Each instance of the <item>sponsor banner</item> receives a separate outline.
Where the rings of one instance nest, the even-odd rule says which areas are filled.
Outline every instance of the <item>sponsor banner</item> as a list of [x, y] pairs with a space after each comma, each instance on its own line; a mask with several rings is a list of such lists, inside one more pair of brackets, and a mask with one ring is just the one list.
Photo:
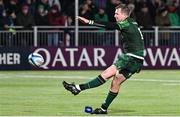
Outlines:
[[32, 66], [29, 65], [28, 60], [28, 56], [30, 52], [30, 49], [20, 48], [11, 48], [1, 47], [0, 50], [0, 70], [26, 70], [31, 69]]
[[152, 47], [154, 48], [150, 47], [152, 48], [146, 48], [144, 52], [145, 60], [143, 65], [144, 67], [142, 68], [147, 69], [180, 69], [180, 48], [178, 47], [160, 47], [162, 48], [156, 47], [158, 48]]
[[[115, 47], [73, 47], [69, 48], [33, 48], [33, 52], [36, 52], [42, 54], [45, 59], [45, 63], [41, 66], [41, 69], [45, 69], [68, 70], [79, 70], [77, 69], [83, 70], [104, 69], [111, 65], [117, 60], [118, 56], [122, 54], [122, 52], [121, 48]], [[143, 69], [179, 69], [180, 67], [180, 48], [178, 47], [156, 47], [158, 48], [153, 47], [144, 49], [144, 53], [145, 57]]]
[[[118, 56], [122, 54], [122, 52], [121, 48], [115, 47], [71, 47], [67, 48], [63, 47], [59, 47], [55, 48], [56, 47], [49, 48], [51, 47], [44, 48], [38, 47], [40, 48], [0, 48], [0, 70], [30, 70], [32, 69], [37, 70], [35, 69], [42, 70], [102, 70], [106, 68], [111, 65], [117, 60]], [[144, 62], [143, 69], [179, 69], [180, 67], [180, 48], [178, 47], [147, 47], [144, 51], [145, 58]], [[28, 62], [28, 55], [33, 52], [36, 52], [41, 54], [44, 58], [45, 59], [45, 63], [39, 68], [31, 66]]]

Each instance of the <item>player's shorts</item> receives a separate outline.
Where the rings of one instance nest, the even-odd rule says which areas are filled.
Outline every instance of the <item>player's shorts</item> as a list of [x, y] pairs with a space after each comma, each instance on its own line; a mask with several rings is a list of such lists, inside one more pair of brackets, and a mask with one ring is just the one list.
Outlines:
[[143, 60], [137, 58], [124, 54], [122, 54], [122, 55], [118, 57], [118, 59], [114, 64], [117, 68], [118, 69], [120, 74], [123, 74], [126, 79], [130, 78], [134, 73], [136, 73], [140, 72], [141, 68], [143, 65]]

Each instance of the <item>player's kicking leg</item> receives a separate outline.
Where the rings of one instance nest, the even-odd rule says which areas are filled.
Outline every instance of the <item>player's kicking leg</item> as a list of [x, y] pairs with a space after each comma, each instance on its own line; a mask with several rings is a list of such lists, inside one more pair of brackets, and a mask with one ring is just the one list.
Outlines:
[[82, 91], [88, 89], [97, 87], [103, 84], [110, 78], [116, 74], [116, 67], [113, 65], [112, 65], [103, 72], [101, 72], [103, 73], [94, 79], [86, 83], [78, 85], [76, 85], [73, 83], [68, 83], [64, 81], [63, 80], [63, 85], [65, 89], [69, 91], [73, 94], [76, 95], [80, 93]]
[[117, 66], [112, 65], [103, 72], [96, 78], [84, 84], [76, 85], [72, 83], [73, 84], [66, 83], [68, 82], [63, 81], [63, 86], [64, 86], [66, 90], [70, 91], [71, 93], [75, 95], [79, 94], [82, 90], [84, 90], [97, 87], [103, 84], [110, 78], [113, 76], [114, 76], [114, 78], [112, 82], [110, 92], [109, 92], [104, 104], [102, 104], [101, 108], [97, 108], [91, 113], [94, 114], [107, 114], [107, 110], [109, 106], [114, 99], [117, 95], [119, 90], [120, 85], [124, 80], [125, 82], [125, 78], [121, 76], [123, 76], [124, 75], [115, 74], [118, 73], [116, 67]]

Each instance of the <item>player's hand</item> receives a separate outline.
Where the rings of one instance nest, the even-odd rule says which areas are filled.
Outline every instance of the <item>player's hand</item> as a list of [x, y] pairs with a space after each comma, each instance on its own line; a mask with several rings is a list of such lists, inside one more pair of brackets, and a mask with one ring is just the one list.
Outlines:
[[83, 23], [86, 24], [90, 23], [89, 22], [89, 20], [83, 17], [77, 16], [77, 19]]

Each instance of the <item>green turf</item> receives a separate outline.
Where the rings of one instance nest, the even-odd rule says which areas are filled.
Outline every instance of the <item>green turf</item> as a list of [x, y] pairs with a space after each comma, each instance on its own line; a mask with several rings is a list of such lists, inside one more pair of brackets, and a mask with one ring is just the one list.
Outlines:
[[[99, 107], [104, 100], [108, 91], [110, 85], [110, 81], [104, 85], [97, 88], [85, 91], [76, 96], [71, 95], [70, 93], [65, 91], [61, 84], [64, 79], [65, 81], [80, 83], [88, 81], [92, 78], [96, 77], [101, 71], [36, 71], [11, 71], [5, 72], [5, 71], [0, 73], [0, 115], [10, 115], [23, 116], [27, 115], [32, 116], [44, 116], [49, 115], [53, 116], [60, 115], [66, 116], [64, 115], [78, 115], [87, 116], [88, 114], [84, 113], [83, 110], [85, 106]], [[176, 70], [172, 71], [164, 70], [166, 71], [143, 71], [139, 74], [134, 75], [130, 80], [124, 83], [118, 96], [111, 105], [109, 109], [109, 115], [137, 116], [144, 115], [151, 115], [155, 116], [164, 115], [164, 116], [173, 115], [180, 116], [180, 71]]]

